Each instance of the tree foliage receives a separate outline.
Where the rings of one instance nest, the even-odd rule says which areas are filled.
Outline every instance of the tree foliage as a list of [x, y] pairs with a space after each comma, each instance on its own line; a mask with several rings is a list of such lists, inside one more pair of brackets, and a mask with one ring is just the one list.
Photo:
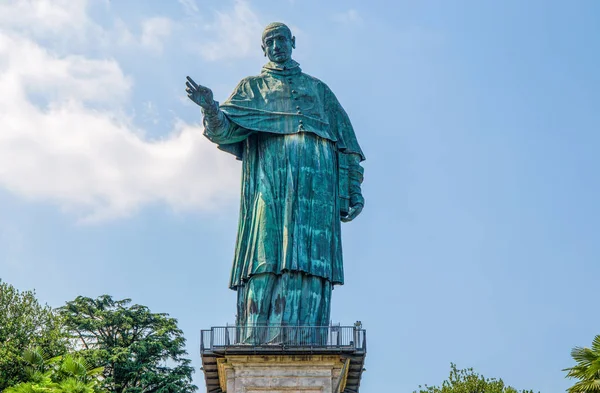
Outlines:
[[583, 347], [576, 347], [572, 349], [571, 354], [572, 358], [576, 361], [576, 365], [562, 371], [567, 371], [567, 377], [580, 380], [571, 387], [566, 390], [570, 393], [591, 393], [600, 392], [600, 335], [596, 335], [593, 341], [591, 348]]
[[27, 363], [24, 357], [26, 349], [36, 347], [42, 351], [53, 356], [65, 353], [68, 347], [68, 340], [58, 316], [50, 307], [40, 305], [33, 291], [27, 291], [21, 292], [10, 285], [0, 281], [0, 392], [7, 387], [27, 380]]
[[59, 309], [67, 327], [73, 334], [78, 346], [86, 350], [88, 361], [105, 366], [103, 386], [111, 392], [124, 393], [179, 393], [196, 391], [197, 387], [191, 384], [193, 369], [190, 365], [190, 360], [185, 358], [187, 354], [184, 348], [185, 342], [182, 331], [177, 327], [177, 321], [166, 314], [152, 313], [147, 307], [139, 305], [130, 305], [131, 299], [113, 300], [108, 294], [95, 299], [80, 296]]
[[103, 370], [102, 367], [94, 368], [90, 366], [82, 357], [77, 354], [67, 354], [63, 356], [59, 356], [49, 359], [44, 359], [42, 352], [38, 349], [28, 350], [23, 354], [27, 364], [25, 371], [27, 372], [29, 382], [20, 383], [15, 386], [7, 388], [4, 392], [7, 393], [106, 393], [100, 387], [100, 377]]
[[432, 386], [424, 385], [423, 387], [419, 386], [420, 390], [413, 393], [520, 393], [535, 393], [531, 390], [523, 390], [519, 391], [512, 387], [504, 385], [503, 379], [487, 378], [477, 373], [471, 368], [459, 370], [454, 363], [451, 363], [451, 370], [448, 380], [443, 381], [442, 386]]

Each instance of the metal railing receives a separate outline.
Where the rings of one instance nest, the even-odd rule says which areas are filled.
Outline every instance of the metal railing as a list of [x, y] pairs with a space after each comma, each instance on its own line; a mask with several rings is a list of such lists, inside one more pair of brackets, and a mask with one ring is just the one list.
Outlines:
[[315, 349], [366, 350], [366, 332], [360, 325], [350, 326], [341, 326], [332, 325], [328, 326], [235, 326], [213, 327], [209, 330], [201, 330], [201, 351], [214, 351], [232, 349]]

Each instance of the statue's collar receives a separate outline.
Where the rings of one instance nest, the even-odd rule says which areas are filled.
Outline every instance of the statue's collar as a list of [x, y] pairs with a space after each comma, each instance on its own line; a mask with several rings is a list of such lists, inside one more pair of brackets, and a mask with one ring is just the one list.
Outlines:
[[295, 60], [291, 59], [286, 62], [282, 64], [275, 63], [273, 62], [269, 62], [263, 66], [263, 72], [268, 72], [276, 74], [285, 76], [289, 75], [293, 75], [301, 72], [299, 65]]

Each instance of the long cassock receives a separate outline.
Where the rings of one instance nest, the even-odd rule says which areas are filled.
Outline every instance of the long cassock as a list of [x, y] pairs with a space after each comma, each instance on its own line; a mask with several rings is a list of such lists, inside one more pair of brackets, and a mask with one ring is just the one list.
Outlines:
[[[243, 79], [229, 98], [219, 106], [217, 102], [212, 110], [204, 110], [205, 137], [243, 161], [241, 203], [239, 225], [230, 285], [238, 294], [237, 325], [246, 326], [299, 326], [325, 326], [329, 323], [332, 286], [344, 283], [341, 242], [340, 213], [340, 184], [350, 183], [350, 193], [360, 193], [362, 169], [359, 164], [364, 158], [348, 116], [330, 89], [321, 81], [302, 72], [297, 62], [291, 60], [283, 65], [268, 62], [259, 75]], [[340, 161], [348, 162], [349, 171], [340, 172]]]

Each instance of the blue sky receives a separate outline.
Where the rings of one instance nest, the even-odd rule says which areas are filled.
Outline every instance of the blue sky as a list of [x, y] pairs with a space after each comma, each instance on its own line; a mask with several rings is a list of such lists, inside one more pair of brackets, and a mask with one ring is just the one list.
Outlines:
[[[306, 72], [327, 82], [349, 114], [365, 154], [365, 209], [358, 219], [343, 227], [346, 285], [333, 291], [332, 318], [349, 325], [360, 319], [368, 331], [369, 352], [361, 390], [411, 392], [421, 384], [438, 384], [447, 377], [450, 361], [502, 379], [514, 387], [561, 393], [571, 384], [560, 370], [572, 365], [570, 348], [590, 344], [600, 325], [597, 309], [597, 278], [600, 274], [600, 184], [598, 180], [600, 136], [600, 4], [594, 1], [368, 1], [208, 1], [10, 0], [0, 5], [0, 278], [22, 290], [35, 289], [40, 300], [56, 307], [78, 295], [126, 297], [177, 318], [186, 335], [190, 357], [199, 368], [199, 329], [235, 321], [235, 293], [227, 288], [237, 224], [240, 164], [203, 139], [200, 110], [185, 98], [185, 75], [212, 88], [218, 101], [224, 100], [242, 77], [257, 74], [265, 61], [260, 49], [260, 32], [270, 21], [288, 22], [298, 40], [294, 57]], [[203, 376], [198, 370], [194, 379], [203, 392]]]

